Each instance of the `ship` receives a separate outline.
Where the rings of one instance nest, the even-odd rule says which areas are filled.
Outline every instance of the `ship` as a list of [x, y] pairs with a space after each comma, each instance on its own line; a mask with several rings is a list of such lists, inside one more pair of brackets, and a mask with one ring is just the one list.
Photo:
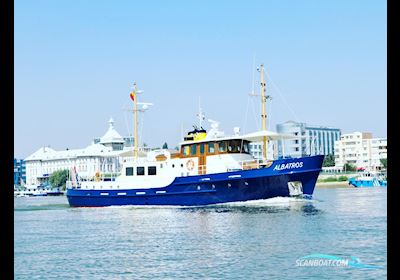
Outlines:
[[[240, 129], [235, 129], [233, 135], [226, 136], [219, 127], [219, 122], [209, 119], [211, 128], [208, 132], [203, 127], [201, 121], [204, 117], [201, 110], [199, 114], [200, 125], [187, 133], [178, 146], [178, 151], [172, 152], [166, 149], [153, 150], [144, 154], [139, 153], [138, 140], [137, 91], [136, 82], [130, 96], [133, 102], [134, 122], [135, 135], [134, 139], [133, 156], [124, 158], [119, 175], [115, 177], [105, 179], [98, 172], [92, 180], [80, 181], [77, 172], [72, 168], [70, 174], [71, 179], [67, 181], [66, 196], [71, 207], [93, 207], [131, 205], [176, 206], [201, 206], [243, 201], [261, 200], [276, 197], [299, 197], [311, 200], [317, 179], [322, 167], [324, 155], [307, 156], [295, 158], [289, 158], [267, 159], [268, 141], [292, 139], [296, 136], [280, 134], [266, 129], [266, 103], [267, 99], [263, 65], [258, 69], [261, 73], [260, 86], [261, 108], [262, 112], [261, 116], [262, 130], [251, 133], [240, 134]], [[262, 159], [257, 159], [252, 156], [249, 146], [250, 142], [262, 142]]]

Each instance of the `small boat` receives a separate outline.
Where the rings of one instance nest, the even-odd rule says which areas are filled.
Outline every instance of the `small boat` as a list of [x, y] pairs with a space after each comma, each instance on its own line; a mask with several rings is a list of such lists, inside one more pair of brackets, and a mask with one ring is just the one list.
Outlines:
[[47, 194], [47, 196], [59, 196], [64, 195], [64, 191], [62, 191], [58, 188], [53, 188], [49, 189], [46, 189], [45, 191]]
[[385, 174], [377, 172], [365, 171], [364, 172], [357, 176], [349, 179], [349, 185], [351, 185], [355, 187], [387, 187], [387, 182]]
[[47, 196], [47, 192], [46, 191], [41, 189], [37, 189], [37, 190], [32, 191], [32, 194], [30, 195], [35, 196]]
[[[324, 155], [309, 156], [296, 158], [284, 158], [274, 160], [267, 158], [268, 140], [278, 140], [293, 139], [297, 136], [280, 134], [266, 130], [266, 115], [265, 102], [270, 97], [265, 94], [264, 69], [261, 64], [261, 74], [262, 130], [251, 133], [241, 135], [238, 128], [234, 128], [234, 135], [227, 136], [218, 128], [219, 123], [213, 120], [208, 120], [211, 124], [211, 128], [208, 132], [202, 126], [203, 115], [201, 109], [198, 115], [199, 119], [199, 126], [187, 134], [179, 145], [178, 151], [172, 153], [165, 149], [152, 151], [143, 156], [139, 156], [137, 128], [137, 111], [137, 94], [136, 83], [130, 96], [134, 103], [133, 107], [135, 130], [133, 157], [124, 158], [119, 176], [108, 181], [103, 179], [101, 174], [97, 174], [93, 180], [80, 181], [75, 168], [70, 169], [70, 179], [67, 183], [67, 197], [70, 207], [84, 207], [122, 205], [163, 205], [194, 206], [216, 204], [229, 202], [265, 199], [275, 197], [296, 197], [311, 198], [324, 160]], [[263, 156], [261, 160], [255, 159], [250, 153], [249, 142], [263, 142]]]
[[21, 190], [17, 190], [15, 191], [14, 192], [14, 197], [29, 197], [32, 193], [31, 191]]

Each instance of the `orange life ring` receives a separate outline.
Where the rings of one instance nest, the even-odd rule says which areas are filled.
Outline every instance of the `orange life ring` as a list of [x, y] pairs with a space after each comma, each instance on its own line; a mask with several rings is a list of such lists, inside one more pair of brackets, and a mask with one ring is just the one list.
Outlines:
[[98, 170], [95, 174], [95, 179], [97, 182], [100, 181], [100, 173]]
[[186, 166], [189, 171], [193, 170], [194, 168], [194, 162], [191, 158], [188, 162], [187, 160]]

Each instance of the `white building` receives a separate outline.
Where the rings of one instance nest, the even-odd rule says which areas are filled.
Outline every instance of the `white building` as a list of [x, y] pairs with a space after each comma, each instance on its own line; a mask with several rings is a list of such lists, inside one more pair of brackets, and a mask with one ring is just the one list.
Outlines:
[[[263, 159], [263, 142], [251, 142], [249, 145], [249, 149], [250, 153], [254, 158], [259, 160]], [[267, 159], [275, 159], [277, 156], [277, 142], [275, 141], [269, 141], [268, 144]]]
[[380, 160], [387, 158], [387, 138], [373, 138], [371, 133], [354, 132], [349, 134], [343, 134], [340, 140], [335, 142], [335, 166], [342, 168], [347, 163], [354, 165], [359, 168], [372, 169], [372, 170], [381, 169], [383, 166]]
[[26, 165], [26, 184], [31, 185], [36, 185], [47, 181], [49, 177], [54, 171], [59, 170], [75, 168], [80, 177], [85, 180], [90, 180], [95, 176], [96, 172], [105, 173], [118, 173], [122, 164], [122, 156], [128, 156], [132, 154], [131, 148], [124, 147], [124, 141], [122, 137], [114, 128], [114, 122], [111, 117], [109, 124], [109, 129], [100, 139], [100, 143], [92, 144], [83, 149], [69, 149], [61, 151], [57, 151], [49, 147], [42, 147], [25, 159]]
[[303, 123], [291, 121], [288, 121], [284, 123], [276, 125], [276, 130], [278, 133], [289, 134], [296, 136], [296, 139], [284, 140], [278, 141], [278, 153], [279, 157], [291, 156], [292, 157], [300, 157], [309, 155], [313, 155], [324, 154], [322, 155], [334, 154], [334, 142], [340, 139], [341, 131], [337, 128], [321, 126], [314, 126]]

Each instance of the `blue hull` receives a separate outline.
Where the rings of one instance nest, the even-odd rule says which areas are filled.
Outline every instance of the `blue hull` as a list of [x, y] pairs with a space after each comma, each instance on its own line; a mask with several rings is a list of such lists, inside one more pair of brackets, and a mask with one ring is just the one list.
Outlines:
[[290, 196], [288, 182], [295, 181], [300, 181], [302, 184], [302, 189], [304, 197], [311, 197], [321, 168], [324, 156], [316, 156], [293, 159], [284, 159], [274, 161], [273, 165], [268, 168], [245, 170], [203, 175], [182, 177], [177, 177], [170, 185], [160, 188], [139, 189], [99, 190], [67, 189], [67, 196], [70, 206], [77, 207], [88, 207], [122, 205], [167, 205], [190, 206], [205, 205], [229, 202], [265, 199], [279, 196], [284, 197]]

